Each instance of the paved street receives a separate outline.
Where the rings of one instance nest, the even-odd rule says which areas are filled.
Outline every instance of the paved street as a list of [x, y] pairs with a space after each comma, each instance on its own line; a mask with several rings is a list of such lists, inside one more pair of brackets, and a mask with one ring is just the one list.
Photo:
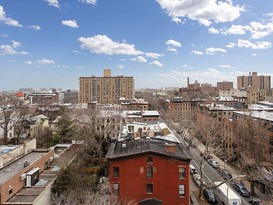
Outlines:
[[[212, 168], [207, 162], [205, 162], [204, 167], [204, 177], [206, 181], [210, 184], [211, 184], [216, 181], [223, 181], [223, 180], [216, 170], [216, 169]], [[191, 148], [190, 152], [194, 158], [191, 163], [197, 168], [197, 172], [200, 174], [199, 166], [202, 158], [200, 156], [200, 152], [204, 152], [205, 148], [205, 147], [200, 141], [196, 140], [196, 148]], [[237, 172], [232, 168], [226, 164], [226, 163], [216, 156], [212, 154], [213, 158], [214, 159], [219, 163], [221, 168], [223, 169], [224, 168], [228, 170], [233, 176], [233, 178], [237, 177], [239, 176]], [[255, 189], [256, 193], [262, 201], [264, 205], [273, 205], [273, 203], [264, 195], [256, 188]], [[248, 198], [239, 195], [242, 201], [242, 205], [249, 205], [248, 200]], [[196, 192], [197, 187], [195, 184], [191, 183], [192, 189], [191, 187], [192, 192]], [[244, 181], [245, 186], [250, 192], [250, 184], [248, 181]], [[182, 141], [181, 135], [177, 135], [178, 139]], [[201, 204], [197, 202], [200, 200], [196, 201], [196, 204]]]

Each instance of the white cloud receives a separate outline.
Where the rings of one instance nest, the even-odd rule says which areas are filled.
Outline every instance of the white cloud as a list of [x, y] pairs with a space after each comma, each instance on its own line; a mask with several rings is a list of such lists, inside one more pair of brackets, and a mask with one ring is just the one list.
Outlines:
[[181, 43], [177, 41], [170, 39], [164, 43], [167, 45], [173, 47], [181, 47]]
[[154, 65], [159, 67], [163, 67], [163, 65], [158, 61], [154, 61], [149, 64]]
[[42, 59], [37, 61], [38, 64], [44, 65], [55, 64], [54, 60], [50, 60], [46, 58], [44, 58]]
[[12, 26], [19, 27], [23, 27], [19, 22], [11, 18], [9, 18], [7, 17], [3, 7], [0, 5], [0, 21], [1, 21], [7, 25]]
[[12, 44], [10, 45], [1, 45], [0, 48], [0, 55], [17, 55], [22, 54], [20, 55], [25, 55], [29, 54], [28, 52], [24, 51], [17, 51], [16, 49], [21, 46], [21, 43], [16, 41], [12, 41]]
[[248, 27], [240, 25], [233, 25], [228, 29], [227, 28], [226, 33], [231, 34], [233, 34], [238, 35], [238, 34], [242, 35], [246, 33], [245, 30], [248, 30]]
[[250, 29], [249, 29], [252, 35], [250, 36], [254, 39], [259, 39], [272, 34], [273, 32], [273, 24], [272, 22], [265, 24], [266, 25], [256, 22], [251, 22], [250, 25]]
[[78, 28], [78, 26], [76, 20], [64, 20], [63, 19], [62, 24], [73, 28]]
[[228, 48], [233, 48], [236, 44], [231, 42], [227, 45], [225, 46]]
[[51, 6], [53, 6], [57, 8], [61, 8], [60, 7], [58, 0], [45, 0], [45, 2], [46, 2]]
[[181, 47], [181, 43], [177, 41], [170, 39], [164, 43], [167, 45], [168, 45], [168, 46], [167, 50], [173, 52], [177, 52], [177, 49], [175, 49]]
[[89, 50], [92, 53], [102, 54], [113, 55], [132, 55], [130, 56], [144, 55], [147, 57], [154, 58], [158, 58], [164, 54], [153, 53], [147, 52], [146, 53], [135, 48], [135, 45], [124, 42], [122, 43], [116, 42], [109, 38], [105, 35], [97, 35], [93, 37], [88, 37], [86, 38], [82, 37], [78, 38], [78, 40], [81, 44], [81, 48]]
[[145, 56], [151, 58], [156, 58], [156, 59], [162, 56], [165, 56], [163, 54], [153, 53], [147, 52], [146, 51]]
[[16, 50], [14, 50], [14, 48], [12, 46], [8, 45], [1, 45], [0, 48], [1, 50], [0, 55], [13, 55], [18, 54]]
[[144, 63], [148, 61], [143, 57], [141, 56], [137, 56], [136, 58], [132, 58], [131, 60], [140, 62]]
[[237, 45], [238, 47], [243, 48], [261, 49], [267, 49], [271, 47], [272, 46], [271, 42], [266, 41], [262, 41], [253, 43], [247, 40], [239, 39]]
[[210, 55], [214, 55], [215, 53], [220, 52], [224, 53], [227, 51], [224, 49], [211, 47], [206, 49], [206, 54]]
[[218, 30], [212, 27], [208, 29], [208, 32], [212, 34], [218, 34], [220, 32]]
[[228, 34], [239, 35], [243, 35], [247, 33], [245, 32], [249, 32], [251, 34], [251, 38], [254, 39], [260, 39], [267, 36], [272, 34], [273, 32], [273, 23], [271, 22], [266, 24], [262, 24], [258, 22], [252, 22], [248, 25], [244, 25], [246, 26], [240, 25], [232, 25], [230, 28], [226, 29], [222, 29], [222, 34]]
[[14, 48], [20, 47], [21, 45], [21, 43], [16, 41], [12, 41], [12, 45], [10, 45]]
[[35, 30], [41, 30], [41, 27], [37, 25], [31, 25], [33, 26], [28, 26], [28, 28]]
[[176, 48], [168, 47], [167, 50], [173, 52], [177, 52], [177, 49]]
[[126, 67], [122, 65], [118, 65], [118, 67], [120, 70], [125, 68]]
[[112, 40], [105, 35], [97, 35], [93, 37], [86, 37], [88, 38], [81, 37], [77, 40], [81, 42], [81, 48], [90, 50], [90, 52], [95, 53], [102, 53], [110, 55], [116, 54], [114, 55], [141, 55], [144, 53], [141, 51], [137, 50], [133, 44], [121, 43], [112, 41]]
[[79, 0], [80, 2], [94, 5], [96, 4], [97, 0]]
[[195, 55], [203, 55], [205, 54], [201, 51], [193, 50], [191, 52]]
[[179, 18], [175, 17], [171, 19], [173, 20], [172, 21], [176, 23], [182, 23], [182, 20]]
[[224, 68], [230, 69], [232, 67], [230, 65], [224, 64], [223, 65], [219, 65], [219, 67]]
[[201, 24], [208, 26], [213, 22], [229, 22], [233, 21], [239, 17], [241, 12], [244, 11], [243, 6], [233, 5], [231, 0], [226, 1], [206, 0], [200, 0], [196, 1], [190, 0], [185, 0], [181, 1], [177, 0], [173, 1], [167, 0], [156, 0], [160, 5], [162, 9], [166, 10], [168, 14], [172, 19], [173, 21], [178, 22], [178, 18], [184, 18], [186, 17], [192, 20], [196, 20]]
[[24, 62], [26, 65], [30, 65], [34, 63], [31, 61], [26, 61]]
[[11, 60], [8, 60], [9, 63], [13, 63], [17, 61], [14, 59]]

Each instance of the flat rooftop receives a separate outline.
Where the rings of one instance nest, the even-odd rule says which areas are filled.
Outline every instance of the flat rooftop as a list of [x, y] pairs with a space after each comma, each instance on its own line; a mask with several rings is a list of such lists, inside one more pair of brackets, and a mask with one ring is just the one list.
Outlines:
[[21, 171], [24, 169], [24, 162], [27, 161], [30, 163], [28, 164], [32, 164], [42, 157], [42, 155], [48, 152], [39, 151], [33, 151], [11, 163], [7, 165], [0, 169], [0, 184], [2, 184], [19, 173]]
[[67, 146], [63, 147], [58, 147], [54, 149], [55, 154], [59, 155], [59, 157], [52, 162], [39, 176], [39, 181], [33, 186], [29, 187], [25, 187], [23, 188], [10, 199], [6, 202], [3, 204], [22, 204], [33, 203], [41, 194], [47, 187], [49, 185], [54, 181], [58, 174], [60, 170], [73, 160], [73, 159], [76, 155], [78, 148], [78, 144], [74, 144], [68, 147]]

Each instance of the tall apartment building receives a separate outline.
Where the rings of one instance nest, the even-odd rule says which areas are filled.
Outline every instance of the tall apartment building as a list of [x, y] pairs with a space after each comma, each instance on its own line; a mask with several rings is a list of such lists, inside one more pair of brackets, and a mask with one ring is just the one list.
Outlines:
[[233, 89], [233, 82], [224, 81], [222, 82], [217, 82], [217, 91], [221, 91], [226, 90]]
[[122, 75], [113, 77], [111, 75], [111, 69], [104, 69], [104, 77], [97, 77], [93, 76], [89, 77], [79, 77], [79, 103], [88, 103], [96, 101], [103, 104], [114, 103], [118, 102], [118, 100], [122, 97], [126, 99], [130, 99], [134, 98], [134, 81], [133, 77], [126, 77]]
[[271, 95], [271, 76], [259, 76], [258, 77], [257, 72], [252, 72], [252, 76], [250, 72], [249, 75], [250, 76], [238, 76], [237, 79], [237, 88], [240, 89], [244, 88], [247, 89], [250, 85], [252, 89], [261, 90], [265, 90], [266, 94], [267, 95]]

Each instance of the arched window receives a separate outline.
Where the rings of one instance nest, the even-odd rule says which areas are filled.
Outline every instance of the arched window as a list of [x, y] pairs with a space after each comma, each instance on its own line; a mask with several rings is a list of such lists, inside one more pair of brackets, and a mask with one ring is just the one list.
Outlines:
[[146, 163], [152, 163], [153, 162], [153, 158], [150, 156], [146, 159]]

